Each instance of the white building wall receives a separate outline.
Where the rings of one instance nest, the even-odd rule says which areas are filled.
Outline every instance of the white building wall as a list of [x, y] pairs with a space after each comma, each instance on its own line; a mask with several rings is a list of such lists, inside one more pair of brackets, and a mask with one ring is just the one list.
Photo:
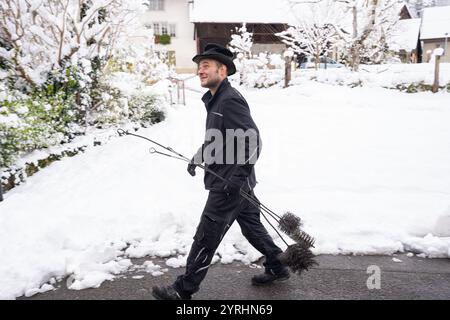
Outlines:
[[188, 0], [164, 0], [164, 11], [152, 11], [148, 9], [142, 14], [142, 22], [151, 26], [155, 22], [167, 22], [167, 24], [176, 24], [176, 37], [171, 37], [171, 44], [167, 45], [157, 45], [157, 47], [164, 47], [168, 50], [175, 51], [176, 61], [176, 68], [178, 72], [194, 72], [196, 67], [196, 66], [191, 59], [197, 53], [196, 42], [194, 39], [194, 24], [189, 21], [189, 7]]

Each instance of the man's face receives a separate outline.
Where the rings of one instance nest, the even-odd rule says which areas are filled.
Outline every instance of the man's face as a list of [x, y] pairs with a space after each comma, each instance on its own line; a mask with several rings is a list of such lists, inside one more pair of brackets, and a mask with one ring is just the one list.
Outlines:
[[217, 61], [210, 59], [205, 59], [200, 61], [198, 65], [198, 69], [197, 73], [200, 79], [201, 86], [205, 88], [216, 88], [226, 76], [226, 68], [223, 64], [219, 68]]

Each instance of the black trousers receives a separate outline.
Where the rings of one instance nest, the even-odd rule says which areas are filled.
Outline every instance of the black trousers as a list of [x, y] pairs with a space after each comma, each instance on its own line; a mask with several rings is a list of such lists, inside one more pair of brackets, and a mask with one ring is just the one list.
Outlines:
[[[238, 194], [231, 194], [210, 191], [207, 201], [198, 226], [190, 252], [188, 256], [185, 274], [179, 276], [176, 280], [174, 285], [179, 292], [188, 295], [188, 296], [198, 291], [200, 284], [205, 277], [215, 252], [224, 236], [234, 221], [235, 219], [240, 226], [242, 233], [250, 243], [254, 247], [265, 256], [264, 266], [267, 272], [272, 272], [277, 273], [284, 268], [276, 256], [283, 251], [275, 244], [260, 220], [260, 210], [255, 206]], [[250, 190], [250, 194], [255, 197], [254, 192]]]

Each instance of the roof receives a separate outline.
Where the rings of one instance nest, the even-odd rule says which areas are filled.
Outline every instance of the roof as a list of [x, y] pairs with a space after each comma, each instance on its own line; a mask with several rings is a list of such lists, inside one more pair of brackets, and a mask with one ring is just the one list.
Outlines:
[[229, 0], [225, 1], [213, 0], [194, 0], [191, 6], [190, 17], [190, 22], [219, 23], [284, 23], [289, 23], [289, 11], [285, 1], [273, 0]]
[[405, 8], [411, 17], [412, 18], [417, 18], [418, 16], [418, 15], [415, 9], [408, 4], [407, 1], [400, 1], [400, 2], [395, 5], [397, 6], [395, 6], [399, 14], [401, 13], [404, 8]]
[[420, 38], [421, 40], [428, 39], [445, 38], [447, 32], [447, 37], [450, 37], [450, 6], [444, 6], [442, 7], [432, 7], [424, 9], [422, 19], [421, 33]]
[[421, 20], [420, 18], [416, 19], [409, 19], [399, 20], [394, 27], [388, 40], [389, 49], [397, 52], [402, 49], [408, 51], [410, 51], [416, 48], [420, 30]]

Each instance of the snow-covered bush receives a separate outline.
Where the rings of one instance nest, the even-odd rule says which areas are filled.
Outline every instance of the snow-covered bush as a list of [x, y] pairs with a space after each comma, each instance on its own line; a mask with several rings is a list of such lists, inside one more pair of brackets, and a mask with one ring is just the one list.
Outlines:
[[249, 87], [260, 88], [266, 88], [279, 84], [283, 81], [284, 77], [282, 73], [277, 70], [267, 70], [263, 71], [249, 74], [247, 76], [245, 85]]
[[[5, 167], [13, 168], [33, 151], [45, 148], [53, 149], [61, 144], [66, 149], [75, 136], [90, 132], [90, 126], [101, 128], [132, 122], [133, 126], [146, 126], [163, 120], [168, 99], [167, 88], [152, 89], [172, 73], [163, 57], [153, 50], [153, 35], [141, 22], [138, 16], [142, 11], [142, 0], [89, 0], [78, 1], [0, 0], [0, 56], [0, 168]], [[40, 165], [22, 165], [20, 175], [34, 172]], [[56, 158], [74, 154], [67, 150], [59, 154], [50, 156]], [[10, 182], [10, 188], [17, 184]]]
[[168, 103], [168, 99], [164, 93], [154, 89], [158, 81], [154, 82], [157, 76], [154, 78], [138, 73], [119, 71], [123, 68], [119, 68], [117, 63], [110, 69], [111, 73], [105, 73], [99, 80], [98, 87], [92, 91], [93, 106], [87, 115], [87, 124], [103, 127], [118, 123], [129, 121], [136, 122], [143, 126], [164, 120], [164, 107]]
[[[361, 65], [359, 71], [353, 72], [346, 68], [336, 68], [313, 70], [298, 69], [294, 72], [291, 84], [298, 85], [310, 80], [333, 85], [339, 85], [353, 87], [357, 87], [361, 86], [368, 87], [379, 87], [398, 90], [411, 93], [427, 91], [431, 91], [432, 85], [434, 81], [434, 67], [428, 64], [383, 64], [381, 65]], [[440, 84], [439, 90], [450, 92], [450, 63], [441, 63]]]
[[[277, 54], [263, 53], [263, 52], [250, 58], [242, 58], [240, 53], [234, 62], [239, 73], [239, 84], [247, 87], [260, 88], [266, 88], [281, 83], [284, 78], [284, 61], [281, 56], [282, 55]], [[236, 76], [231, 79], [238, 81]]]
[[233, 34], [229, 46], [230, 50], [236, 54], [234, 61], [237, 71], [237, 75], [232, 77], [233, 81], [239, 82], [239, 84], [247, 87], [262, 88], [266, 88], [280, 83], [283, 79], [284, 61], [280, 54], [273, 54], [266, 52], [262, 52], [257, 55], [253, 54], [251, 50], [253, 43], [253, 33], [248, 31], [245, 22], [241, 28], [236, 28], [236, 34]]
[[129, 104], [129, 108], [131, 116], [131, 120], [138, 122], [145, 127], [151, 124], [159, 122], [165, 120], [165, 112], [161, 107], [160, 96], [151, 93], [149, 94], [135, 95], [130, 99]]
[[86, 115], [87, 123], [101, 127], [130, 120], [145, 125], [164, 119], [160, 106], [165, 104], [164, 97], [153, 91], [151, 87], [169, 76], [173, 73], [168, 66], [166, 57], [163, 52], [154, 52], [148, 32], [144, 30], [146, 34], [141, 34], [136, 31], [130, 32], [130, 37], [136, 37], [138, 43], [130, 41], [123, 43], [112, 52], [112, 56], [105, 63], [100, 73], [95, 79], [95, 84], [90, 93], [92, 107], [88, 110]]
[[21, 142], [22, 141], [21, 128], [24, 125], [17, 116], [13, 115], [9, 115], [5, 116], [0, 113], [0, 167], [4, 167], [11, 164], [15, 159], [20, 152]]
[[19, 154], [41, 148], [45, 148], [69, 140], [71, 128], [70, 124], [74, 121], [75, 115], [73, 111], [74, 97], [67, 97], [63, 91], [49, 93], [47, 92], [35, 92], [29, 97], [25, 99], [11, 101], [5, 100], [0, 103], [0, 167], [9, 165]]

